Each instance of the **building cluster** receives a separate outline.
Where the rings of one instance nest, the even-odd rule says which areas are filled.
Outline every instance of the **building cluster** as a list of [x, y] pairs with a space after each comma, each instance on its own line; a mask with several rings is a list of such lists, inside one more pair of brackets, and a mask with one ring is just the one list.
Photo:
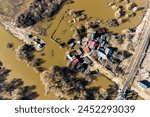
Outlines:
[[71, 67], [75, 68], [80, 71], [84, 73], [89, 73], [88, 67], [91, 66], [92, 68], [92, 65], [93, 61], [87, 56], [90, 56], [110, 70], [117, 73], [116, 71], [118, 68], [118, 72], [119, 74], [124, 71], [122, 69], [118, 67], [120, 63], [125, 57], [124, 55], [129, 53], [126, 51], [119, 51], [118, 48], [112, 47], [112, 46], [109, 42], [114, 36], [116, 36], [108, 32], [109, 31], [105, 28], [99, 28], [97, 22], [91, 22], [88, 27], [83, 25], [74, 30], [75, 34], [74, 33], [73, 38], [69, 40], [67, 44], [68, 44], [71, 49], [71, 51], [67, 52], [66, 57], [70, 62], [71, 63]]
[[109, 26], [112, 26], [110, 27], [114, 26], [114, 27], [118, 26], [118, 25], [123, 23], [127, 21], [129, 18], [134, 18], [132, 17], [136, 16], [136, 13], [139, 9], [140, 11], [140, 9], [135, 2], [132, 1], [132, 3], [130, 0], [126, 0], [126, 3], [125, 7], [120, 4], [120, 2], [125, 1], [125, 0], [117, 0], [116, 2], [112, 2], [108, 3], [108, 6], [112, 8], [112, 10], [116, 11], [114, 13], [114, 15], [116, 19], [109, 19], [108, 22]]

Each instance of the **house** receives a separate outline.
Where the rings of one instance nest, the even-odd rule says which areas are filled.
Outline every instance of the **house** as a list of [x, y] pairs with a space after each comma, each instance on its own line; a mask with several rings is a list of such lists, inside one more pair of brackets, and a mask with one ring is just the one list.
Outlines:
[[73, 48], [75, 45], [75, 43], [73, 42], [69, 44], [70, 48]]
[[74, 65], [77, 65], [79, 62], [79, 58], [78, 60], [77, 58], [73, 60]]
[[140, 87], [145, 90], [146, 89], [150, 88], [150, 82], [147, 80], [141, 80], [143, 81], [139, 81], [137, 82], [139, 87]]
[[67, 54], [67, 56], [66, 57], [72, 62], [75, 58], [76, 60], [76, 57], [71, 55], [72, 54]]
[[75, 51], [79, 54], [77, 55], [82, 55], [83, 53], [83, 52], [82, 48], [80, 48]]
[[85, 63], [89, 65], [93, 65], [91, 64], [93, 63], [87, 56], [83, 58]]
[[93, 50], [97, 47], [97, 43], [93, 41], [89, 41], [88, 44], [89, 48]]
[[71, 39], [66, 43], [71, 47], [69, 48], [73, 48], [75, 45], [75, 39]]
[[103, 49], [99, 49], [98, 53], [99, 59], [107, 60], [107, 55], [105, 54], [105, 50]]
[[105, 48], [100, 48], [98, 51], [98, 53], [99, 59], [108, 60], [108, 55], [109, 57], [112, 53], [112, 50], [109, 48], [103, 49]]

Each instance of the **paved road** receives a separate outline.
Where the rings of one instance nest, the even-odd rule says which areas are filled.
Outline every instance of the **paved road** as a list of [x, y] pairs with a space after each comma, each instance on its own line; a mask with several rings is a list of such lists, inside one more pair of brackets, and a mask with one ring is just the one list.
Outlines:
[[[141, 34], [141, 42], [139, 46], [136, 50], [132, 63], [130, 67], [129, 73], [126, 78], [128, 79], [126, 80], [124, 85], [120, 91], [117, 97], [118, 100], [122, 100], [126, 98], [124, 97], [126, 92], [128, 88], [130, 88], [135, 78], [135, 76], [141, 63], [144, 58], [144, 56], [143, 56], [147, 49], [149, 45], [150, 29], [150, 17], [148, 17], [148, 19], [145, 23], [144, 28]], [[149, 8], [148, 10], [150, 10], [150, 8]], [[150, 12], [150, 11], [148, 11], [146, 12]], [[149, 6], [150, 7], [150, 4]]]

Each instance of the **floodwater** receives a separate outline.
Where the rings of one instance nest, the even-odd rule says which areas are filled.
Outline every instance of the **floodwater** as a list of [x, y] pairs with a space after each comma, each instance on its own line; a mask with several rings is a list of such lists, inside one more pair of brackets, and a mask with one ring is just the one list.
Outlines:
[[[103, 19], [105, 23], [109, 18], [115, 18], [114, 13], [115, 11], [110, 7], [108, 7], [108, 3], [115, 1], [116, 0], [76, 0], [76, 1], [75, 5], [72, 5], [73, 9], [77, 9], [84, 10], [85, 8], [85, 12], [87, 15], [92, 17], [92, 19]], [[146, 12], [146, 8], [144, 11], [144, 9], [140, 11], [139, 10], [136, 14], [136, 17], [130, 18], [129, 22], [126, 22], [122, 24], [118, 27], [112, 28], [107, 28], [111, 31], [117, 32], [121, 32], [121, 30], [135, 27], [136, 26], [139, 24], [143, 15], [142, 15], [145, 10]], [[147, 7], [148, 1], [149, 0], [133, 0], [137, 5], [140, 9], [141, 8]], [[116, 5], [121, 6], [123, 6], [124, 10], [126, 4], [127, 3], [123, 2]], [[105, 24], [102, 24], [102, 26], [104, 26], [109, 27]], [[127, 11], [127, 13], [131, 13], [129, 12]], [[125, 18], [124, 16], [123, 18]]]
[[[107, 27], [109, 30], [114, 32], [117, 33], [121, 32], [124, 29], [133, 28], [137, 26], [140, 23], [143, 16], [146, 10], [147, 5], [148, 1], [149, 0], [134, 0], [140, 9], [141, 8], [146, 8], [137, 12], [135, 17], [131, 18], [129, 18], [129, 21], [124, 23], [117, 27], [108, 27], [107, 23], [105, 22], [110, 18], [115, 18], [114, 13], [115, 11], [110, 7], [108, 7], [108, 3], [109, 3], [115, 0], [75, 0], [75, 3], [71, 5], [64, 5], [60, 12], [57, 14], [55, 18], [52, 22], [44, 21], [44, 23], [42, 23], [42, 26], [46, 28], [49, 28], [48, 33], [50, 36], [56, 28], [58, 24], [58, 23], [64, 14], [65, 10], [69, 9], [78, 10], [85, 10], [85, 12], [84, 13], [91, 17], [91, 21], [94, 21], [98, 19], [103, 20], [103, 22], [101, 25], [101, 27]], [[78, 23], [69, 25], [68, 20], [70, 19], [65, 17], [62, 21], [60, 25], [55, 34], [57, 38], [59, 38], [64, 41], [67, 41], [71, 36], [73, 32], [70, 29], [80, 24]], [[123, 2], [116, 5], [121, 6], [123, 6], [124, 10], [125, 8], [125, 2]], [[131, 11], [126, 11], [127, 13], [131, 13]], [[84, 21], [80, 23], [82, 23], [82, 24], [86, 24], [85, 23]], [[125, 19], [125, 16], [121, 18], [124, 19]]]
[[4, 29], [0, 24], [0, 44], [1, 42], [0, 51], [0, 59], [3, 63], [5, 67], [11, 70], [9, 77], [8, 75], [8, 80], [10, 80], [14, 78], [21, 78], [24, 82], [25, 85], [30, 85], [28, 86], [36, 85], [36, 89], [38, 94], [40, 94], [41, 95], [37, 98], [40, 99], [56, 99], [53, 94], [51, 94], [47, 96], [44, 95], [44, 87], [41, 83], [40, 81], [39, 74], [35, 74], [32, 68], [27, 66], [27, 64], [16, 59], [15, 52], [15, 51], [11, 49], [7, 49], [6, 46], [6, 44], [11, 42], [15, 45], [16, 48], [18, 46], [22, 43], [20, 42], [10, 34], [6, 31]]
[[[48, 68], [54, 65], [58, 65], [65, 66], [67, 65], [67, 61], [65, 61], [65, 54], [67, 50], [68, 49], [63, 49], [59, 47], [60, 46], [50, 39], [50, 37], [54, 31], [57, 27], [58, 23], [63, 15], [66, 9], [84, 10], [87, 15], [92, 17], [91, 21], [92, 20], [101, 19], [106, 20], [110, 18], [114, 17], [114, 12], [111, 8], [107, 7], [107, 3], [113, 0], [76, 0], [74, 4], [68, 6], [68, 5], [63, 6], [59, 13], [56, 15], [52, 21], [44, 21], [44, 23], [40, 23], [37, 25], [47, 28], [47, 33], [48, 35], [44, 37], [40, 35], [40, 37], [46, 41], [47, 45], [43, 52], [35, 52], [36, 57], [41, 58], [45, 61], [42, 66], [46, 68]], [[21, 42], [20, 42], [12, 36], [8, 32], [4, 30], [4, 29], [0, 24], [0, 45], [1, 43], [0, 50], [0, 58], [3, 62], [5, 67], [11, 69], [12, 71], [7, 79], [10, 80], [13, 78], [22, 78], [25, 84], [28, 85], [36, 85], [38, 94], [40, 94], [40, 96], [36, 99], [58, 99], [53, 95], [55, 94], [50, 94], [46, 96], [44, 94], [44, 86], [40, 81], [39, 74], [35, 74], [33, 68], [27, 66], [27, 64], [23, 62], [17, 60], [14, 51], [6, 48], [6, 43], [10, 42], [14, 43], [15, 47], [15, 48], [21, 44]], [[70, 37], [71, 39], [72, 31], [69, 29], [75, 25], [69, 27], [68, 22], [66, 18], [65, 20], [63, 20], [54, 36], [58, 38], [62, 41], [67, 42]], [[140, 23], [143, 11], [139, 11], [136, 16], [136, 17], [131, 19], [130, 22], [125, 23], [120, 26], [116, 28], [108, 28], [112, 31], [117, 32], [121, 32], [122, 29], [131, 28], [136, 26]], [[99, 76], [96, 81], [91, 85], [93, 86], [97, 86], [105, 88], [107, 88], [108, 84], [109, 85], [113, 83], [105, 77], [101, 76]], [[133, 0], [141, 7], [146, 6], [147, 2], [147, 0]], [[42, 53], [46, 54], [44, 55], [46, 56], [41, 56]], [[106, 24], [101, 25], [106, 27]]]

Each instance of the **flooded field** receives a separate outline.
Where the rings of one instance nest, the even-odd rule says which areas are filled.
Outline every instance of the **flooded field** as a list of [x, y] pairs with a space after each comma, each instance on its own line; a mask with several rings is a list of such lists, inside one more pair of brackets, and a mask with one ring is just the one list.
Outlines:
[[10, 34], [4, 30], [4, 29], [0, 24], [0, 44], [1, 42], [0, 51], [0, 58], [3, 62], [5, 67], [11, 70], [9, 77], [8, 75], [8, 80], [10, 80], [14, 78], [19, 78], [23, 79], [24, 83], [28, 85], [36, 85], [37, 93], [41, 95], [37, 98], [40, 99], [56, 99], [53, 95], [53, 94], [46, 96], [44, 94], [44, 87], [41, 83], [39, 78], [39, 74], [35, 74], [32, 68], [27, 66], [27, 64], [21, 61], [17, 60], [15, 55], [15, 51], [10, 49], [7, 49], [6, 46], [8, 42], [12, 42], [16, 48], [18, 46], [22, 43], [20, 42]]
[[[67, 65], [67, 61], [65, 59], [65, 54], [67, 50], [66, 48], [64, 49], [60, 48], [60, 46], [55, 42], [50, 39], [50, 38], [54, 31], [57, 27], [60, 20], [64, 14], [65, 10], [69, 9], [80, 10], [84, 10], [87, 15], [92, 17], [91, 20], [102, 19], [105, 21], [110, 18], [114, 17], [114, 11], [110, 8], [109, 8], [107, 4], [113, 0], [76, 0], [74, 4], [70, 5], [64, 5], [60, 11], [54, 18], [52, 21], [47, 21], [47, 20], [42, 22], [37, 25], [47, 29], [47, 36], [40, 36], [47, 44], [45, 49], [41, 52], [37, 52], [35, 53], [36, 57], [41, 58], [45, 61], [42, 66], [45, 68], [48, 68], [54, 65], [58, 65], [65, 66]], [[1, 42], [0, 51], [0, 58], [3, 62], [5, 67], [11, 69], [12, 71], [9, 76], [8, 79], [9, 80], [13, 78], [22, 78], [25, 84], [30, 85], [36, 85], [37, 87], [37, 93], [41, 95], [37, 98], [40, 99], [58, 99], [52, 94], [45, 96], [44, 93], [44, 87], [41, 82], [39, 76], [39, 74], [35, 74], [33, 68], [27, 66], [27, 64], [23, 62], [17, 60], [15, 55], [15, 51], [6, 48], [6, 44], [11, 41], [15, 46], [15, 48], [19, 46], [21, 43], [10, 34], [0, 25], [0, 44]], [[73, 33], [72, 31], [71, 33], [71, 28], [79, 24], [72, 25], [68, 25], [68, 19], [64, 18], [59, 26], [57, 31], [54, 36], [58, 38], [62, 41], [67, 42], [71, 37]], [[118, 27], [114, 28], [108, 28], [112, 31], [117, 32], [121, 32], [122, 29], [131, 28], [137, 26], [140, 22], [142, 18], [142, 15], [145, 10], [142, 10], [137, 13], [136, 17], [132, 18], [130, 21], [123, 24]], [[100, 75], [97, 79], [91, 86], [96, 86], [106, 88], [109, 85], [113, 83], [105, 77], [101, 76]], [[133, 0], [141, 7], [146, 7], [147, 1], [148, 0]], [[106, 24], [102, 24], [103, 28], [104, 26], [108, 27]], [[40, 54], [44, 53], [45, 55], [43, 56]]]
[[[89, 1], [81, 0], [76, 0], [76, 1], [75, 5], [72, 5], [73, 10], [74, 9], [78, 9], [85, 10], [85, 13], [92, 17], [93, 21], [95, 19], [103, 19], [105, 23], [109, 18], [115, 18], [114, 13], [114, 9], [113, 11], [111, 7], [108, 7], [108, 5], [111, 1], [112, 2], [116, 0], [87, 0]], [[107, 28], [111, 31], [116, 32], [121, 32], [121, 30], [135, 27], [139, 24], [142, 18], [143, 14], [146, 10], [147, 5], [148, 1], [149, 0], [131, 0], [134, 1], [137, 5], [137, 6], [141, 8], [146, 8], [142, 10], [137, 12], [136, 16], [130, 19], [129, 21], [122, 24], [118, 27], [112, 28]], [[125, 8], [126, 3], [124, 2], [118, 4], [116, 5], [123, 6]], [[109, 27], [105, 24], [102, 24], [102, 28], [104, 26]]]
[[[91, 17], [90, 21], [94, 21], [98, 19], [103, 21], [101, 25], [101, 27], [106, 27], [111, 31], [116, 33], [120, 33], [123, 29], [133, 28], [137, 26], [140, 23], [143, 16], [146, 11], [148, 1], [146, 0], [134, 0], [139, 8], [143, 9], [137, 12], [135, 17], [131, 18], [128, 19], [130, 20], [126, 22], [117, 27], [109, 27], [106, 22], [110, 18], [115, 18], [114, 13], [115, 11], [110, 7], [108, 7], [108, 3], [115, 1], [113, 0], [87, 0], [89, 1], [81, 0], [76, 0], [74, 4], [68, 5], [64, 5], [60, 11], [52, 21], [44, 21], [44, 24], [43, 22], [38, 24], [38, 25], [47, 29], [48, 29], [48, 35], [51, 35], [54, 31], [58, 25], [58, 23], [63, 16], [65, 16], [61, 23], [60, 24], [55, 34], [56, 37], [62, 39], [60, 40], [66, 41], [71, 37], [73, 33], [71, 30], [71, 28], [73, 28], [81, 23], [81, 24], [85, 24], [85, 21], [83, 21], [79, 23], [69, 24], [69, 18], [66, 16], [65, 11], [69, 9], [72, 10], [84, 10], [84, 13]], [[124, 2], [118, 4], [116, 5], [122, 6], [125, 8], [126, 3]], [[124, 17], [121, 18], [125, 18], [125, 15]], [[126, 15], [128, 12], [127, 10], [127, 12]]]

